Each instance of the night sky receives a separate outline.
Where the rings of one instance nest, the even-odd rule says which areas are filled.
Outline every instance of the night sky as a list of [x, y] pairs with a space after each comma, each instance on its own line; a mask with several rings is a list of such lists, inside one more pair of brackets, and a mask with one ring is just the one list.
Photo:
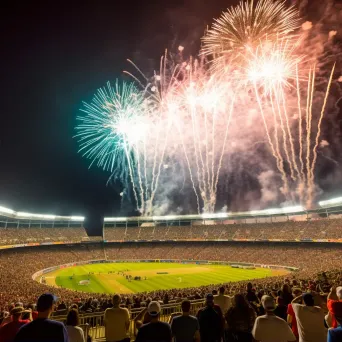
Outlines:
[[165, 48], [177, 48], [179, 44], [187, 45], [188, 52], [196, 53], [206, 25], [225, 8], [230, 5], [230, 1], [217, 0], [204, 3], [194, 0], [178, 0], [146, 1], [90, 1], [77, 5], [72, 2], [49, 1], [9, 2], [1, 9], [2, 40], [1, 69], [0, 154], [0, 204], [15, 210], [68, 215], [117, 214], [120, 208], [119, 190], [115, 187], [106, 185], [109, 174], [95, 167], [88, 169], [89, 163], [78, 154], [77, 140], [72, 138], [82, 101], [90, 101], [96, 90], [108, 81], [122, 76], [122, 71], [128, 67], [126, 58], [132, 59], [145, 69], [156, 66]]
[[72, 138], [75, 133], [76, 117], [83, 101], [90, 101], [94, 93], [108, 81], [122, 76], [122, 70], [129, 68], [125, 58], [131, 58], [146, 71], [157, 66], [165, 48], [175, 49], [180, 45], [186, 46], [187, 53], [196, 54], [205, 28], [223, 10], [238, 1], [230, 0], [199, 1], [195, 0], [135, 1], [86, 1], [82, 3], [57, 1], [41, 1], [9, 2], [1, 9], [1, 54], [0, 167], [0, 205], [17, 210], [60, 215], [116, 215], [120, 209], [119, 188], [106, 184], [109, 174], [95, 167], [88, 169], [89, 163], [77, 153], [77, 140]]

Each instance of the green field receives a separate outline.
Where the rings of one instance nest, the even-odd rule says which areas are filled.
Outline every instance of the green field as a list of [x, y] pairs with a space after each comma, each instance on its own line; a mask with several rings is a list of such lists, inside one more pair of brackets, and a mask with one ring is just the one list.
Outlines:
[[[170, 263], [109, 263], [105, 264], [93, 264], [71, 267], [58, 270], [45, 274], [46, 280], [48, 284], [74, 290], [95, 293], [132, 293], [164, 289], [194, 287], [203, 285], [216, 284], [227, 282], [263, 278], [286, 273], [286, 271], [263, 269], [265, 268], [251, 269], [243, 269], [233, 268], [227, 265], [205, 265]], [[126, 275], [137, 276], [141, 276], [143, 280], [134, 280], [128, 281], [124, 275], [117, 273], [122, 271]], [[80, 280], [90, 280], [90, 285], [79, 285]], [[89, 271], [95, 273], [89, 275]]]

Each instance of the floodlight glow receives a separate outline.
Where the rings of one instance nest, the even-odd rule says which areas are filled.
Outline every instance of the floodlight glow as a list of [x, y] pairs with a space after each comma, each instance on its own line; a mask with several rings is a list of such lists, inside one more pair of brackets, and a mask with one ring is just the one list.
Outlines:
[[292, 213], [301, 212], [306, 211], [304, 210], [306, 209], [301, 206], [292, 206], [290, 207], [286, 207], [282, 208], [282, 211], [285, 213]]
[[71, 215], [70, 220], [75, 221], [84, 221], [85, 219], [85, 217], [79, 216], [72, 216]]
[[281, 214], [292, 213], [303, 212], [306, 210], [301, 206], [292, 206], [290, 207], [276, 208], [272, 208], [261, 210], [256, 210], [248, 212], [247, 213], [247, 214], [254, 215], [272, 215]]
[[164, 216], [153, 216], [153, 221], [168, 220], [175, 220], [179, 218], [179, 216], [171, 215], [168, 215]]
[[22, 217], [29, 217], [33, 215], [33, 214], [25, 212], [17, 212], [17, 216]]
[[14, 211], [11, 209], [10, 209], [0, 206], [0, 213], [14, 214], [16, 212]]
[[342, 197], [339, 197], [335, 198], [328, 200], [318, 202], [319, 205], [323, 207], [325, 207], [331, 205], [342, 205]]
[[227, 218], [228, 216], [228, 214], [226, 213], [215, 213], [211, 214], [209, 213], [205, 213], [201, 215], [202, 220], [203, 219], [207, 219], [222, 218]]
[[108, 217], [106, 218], [105, 216], [104, 221], [105, 222], [114, 222], [127, 221], [127, 218], [125, 217]]
[[25, 212], [18, 212], [17, 215], [18, 217], [35, 218], [45, 219], [52, 220], [53, 220], [57, 217], [54, 215], [36, 214]]

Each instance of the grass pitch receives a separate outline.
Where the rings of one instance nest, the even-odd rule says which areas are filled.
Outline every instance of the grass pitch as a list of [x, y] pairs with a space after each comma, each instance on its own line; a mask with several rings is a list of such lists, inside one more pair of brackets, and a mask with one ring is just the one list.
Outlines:
[[[233, 268], [227, 265], [206, 265], [170, 263], [110, 263], [106, 264], [94, 264], [71, 267], [58, 270], [45, 274], [47, 284], [84, 292], [113, 294], [114, 293], [132, 293], [150, 291], [161, 289], [184, 288], [228, 282], [268, 277], [287, 273], [287, 271], [279, 270], [273, 270], [261, 268], [253, 269], [243, 269]], [[124, 275], [142, 276], [142, 280], [134, 280], [128, 281]], [[89, 285], [80, 285], [79, 282], [83, 280], [90, 280]], [[125, 275], [118, 273], [123, 271]]]

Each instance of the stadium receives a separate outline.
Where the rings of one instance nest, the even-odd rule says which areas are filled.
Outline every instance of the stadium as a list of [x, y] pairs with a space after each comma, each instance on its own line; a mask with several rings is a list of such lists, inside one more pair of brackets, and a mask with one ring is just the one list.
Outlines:
[[342, 6], [339, 1], [231, 0], [206, 2], [165, 0], [111, 3], [84, 2], [82, 6], [11, 3], [13, 16], [6, 13], [7, 41], [3, 75], [0, 150], [2, 164], [0, 170], [0, 342], [305, 342], [342, 342], [342, 199], [341, 195], [342, 173], [342, 40], [341, 36]]
[[[75, 302], [79, 304], [83, 324], [88, 327], [87, 334], [100, 339], [104, 333], [102, 326], [103, 310], [114, 293], [122, 293], [124, 303], [131, 309], [132, 319], [151, 298], [163, 303], [163, 316], [166, 321], [171, 313], [179, 310], [180, 301], [185, 298], [191, 299], [193, 313], [202, 306], [205, 294], [218, 289], [223, 283], [229, 296], [245, 288], [248, 282], [252, 282], [257, 291], [264, 289], [277, 289], [284, 282], [300, 284], [304, 290], [313, 284], [323, 292], [327, 281], [338, 281], [340, 276], [342, 232], [342, 197], [320, 202], [320, 209], [307, 211], [300, 207], [292, 207], [240, 213], [150, 217], [105, 218], [103, 224], [103, 236], [88, 237], [83, 227], [84, 217], [73, 217], [25, 213], [1, 207], [0, 231], [1, 307], [6, 307], [15, 300], [27, 304], [33, 304], [42, 292], [51, 292], [58, 296], [62, 308], [54, 313], [54, 319], [64, 321], [66, 313], [64, 305], [68, 306]], [[85, 310], [89, 301], [93, 304], [90, 311]], [[135, 325], [131, 324], [130, 332], [134, 335]]]

